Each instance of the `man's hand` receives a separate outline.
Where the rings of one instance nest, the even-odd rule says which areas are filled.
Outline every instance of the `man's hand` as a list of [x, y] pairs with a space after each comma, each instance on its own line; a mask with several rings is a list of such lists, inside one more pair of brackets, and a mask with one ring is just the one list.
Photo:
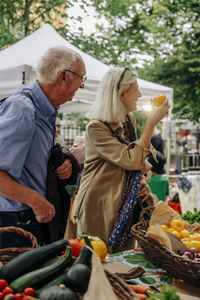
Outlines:
[[71, 148], [69, 149], [72, 154], [74, 155], [77, 160], [79, 164], [83, 164], [85, 159], [85, 138], [82, 136], [77, 136]]
[[27, 205], [32, 208], [37, 220], [41, 223], [45, 223], [51, 221], [55, 215], [55, 209], [53, 205], [47, 201], [47, 199], [38, 192], [30, 188], [15, 181], [8, 173], [4, 171], [0, 171], [0, 195], [7, 198]]
[[41, 223], [46, 223], [51, 221], [55, 215], [55, 209], [53, 205], [49, 202], [41, 195], [38, 192], [37, 195], [37, 199], [34, 199], [33, 203], [31, 206], [38, 222]]
[[66, 159], [63, 164], [59, 166], [56, 170], [56, 172], [57, 176], [61, 179], [68, 179], [72, 174], [72, 165], [69, 159]]

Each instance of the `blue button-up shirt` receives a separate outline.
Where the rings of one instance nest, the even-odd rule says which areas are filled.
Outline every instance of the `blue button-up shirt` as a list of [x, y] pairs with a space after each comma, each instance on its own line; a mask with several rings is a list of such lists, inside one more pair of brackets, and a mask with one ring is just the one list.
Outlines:
[[[42, 90], [37, 81], [36, 81], [20, 90], [26, 92], [33, 96], [33, 102], [29, 98], [22, 94], [16, 93], [7, 98], [0, 106], [0, 170], [5, 171], [16, 181], [37, 191], [44, 196], [46, 195], [47, 171], [47, 165], [50, 154], [51, 147], [53, 146], [55, 139], [55, 122], [57, 114], [57, 110], [51, 104]], [[0, 211], [19, 211], [28, 208], [28, 206], [23, 204], [0, 196]]]

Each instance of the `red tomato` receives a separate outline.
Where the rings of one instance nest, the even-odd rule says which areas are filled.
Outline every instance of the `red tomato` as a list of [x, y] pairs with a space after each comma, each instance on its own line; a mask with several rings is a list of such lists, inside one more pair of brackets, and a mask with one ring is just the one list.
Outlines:
[[12, 294], [13, 294], [13, 289], [10, 287], [8, 286], [4, 288], [2, 292], [5, 294], [3, 295]]
[[25, 294], [23, 295], [29, 296], [33, 296], [35, 294], [35, 290], [31, 287], [26, 287], [28, 288], [25, 288], [23, 292]]
[[23, 295], [19, 293], [15, 293], [17, 294], [14, 294], [14, 299], [17, 300], [23, 300]]
[[68, 239], [68, 241], [70, 245], [72, 248], [72, 256], [77, 257], [78, 257], [80, 253], [83, 246], [80, 241], [80, 238], [77, 238], [73, 239]]
[[2, 292], [0, 292], [0, 300], [3, 300], [4, 298], [4, 293]]
[[4, 279], [0, 279], [0, 291], [2, 291], [7, 285], [8, 287], [8, 284], [6, 280]]

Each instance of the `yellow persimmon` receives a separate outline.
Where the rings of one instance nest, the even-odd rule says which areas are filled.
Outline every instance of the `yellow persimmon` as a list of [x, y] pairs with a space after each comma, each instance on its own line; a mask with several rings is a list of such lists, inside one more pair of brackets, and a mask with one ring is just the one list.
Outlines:
[[188, 238], [184, 238], [180, 240], [185, 244], [185, 245], [189, 250], [191, 248], [190, 241]]
[[200, 252], [200, 241], [196, 240], [190, 240], [190, 248], [195, 248], [196, 250], [196, 252]]
[[173, 228], [169, 228], [168, 227], [167, 232], [171, 233], [175, 230]]
[[166, 225], [162, 224], [163, 225], [160, 225], [163, 231], [168, 232], [168, 228], [169, 229]]
[[173, 219], [172, 221], [171, 219], [170, 226], [170, 227], [179, 232], [183, 230], [184, 228], [184, 222], [182, 220], [178, 219]]
[[190, 240], [195, 240], [200, 241], [200, 234], [198, 233], [194, 233], [190, 235]]
[[179, 238], [180, 238], [180, 233], [178, 231], [174, 230], [171, 232], [171, 233], [175, 235]]
[[184, 230], [180, 231], [180, 236], [181, 240], [183, 238], [189, 238], [190, 236], [190, 232], [186, 229], [182, 229]]

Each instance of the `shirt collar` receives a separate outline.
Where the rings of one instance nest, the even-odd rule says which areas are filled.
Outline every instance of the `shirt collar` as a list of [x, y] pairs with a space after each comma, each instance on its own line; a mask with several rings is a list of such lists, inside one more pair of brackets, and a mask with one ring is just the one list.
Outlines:
[[54, 108], [52, 105], [49, 101], [45, 94], [41, 88], [37, 80], [32, 83], [32, 90], [35, 97], [36, 104], [35, 102], [35, 104], [39, 109], [42, 113], [43, 114], [44, 114], [47, 119], [51, 119], [52, 117], [56, 117], [58, 112], [58, 108], [60, 107]]

